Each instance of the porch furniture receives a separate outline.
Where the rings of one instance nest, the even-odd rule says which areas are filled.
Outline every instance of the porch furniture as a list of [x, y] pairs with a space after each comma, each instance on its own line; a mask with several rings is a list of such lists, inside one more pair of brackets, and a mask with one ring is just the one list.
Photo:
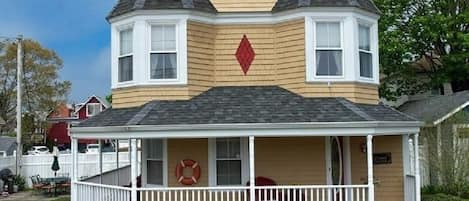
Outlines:
[[70, 183], [70, 178], [66, 177], [52, 177], [50, 178], [45, 178], [41, 180], [41, 183], [45, 185], [46, 186], [42, 187], [48, 190], [48, 193], [52, 193], [52, 189], [54, 191], [53, 193], [54, 197], [57, 193], [58, 188], [59, 189], [63, 191], [67, 188], [71, 186]]

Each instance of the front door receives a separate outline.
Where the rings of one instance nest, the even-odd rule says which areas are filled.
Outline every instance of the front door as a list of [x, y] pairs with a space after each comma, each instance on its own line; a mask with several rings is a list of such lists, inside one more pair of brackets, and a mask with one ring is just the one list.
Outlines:
[[328, 153], [327, 161], [328, 167], [328, 184], [331, 185], [343, 185], [344, 183], [344, 150], [343, 141], [344, 143], [343, 137], [331, 136], [332, 137], [328, 137], [327, 142], [328, 146], [328, 150], [326, 150]]

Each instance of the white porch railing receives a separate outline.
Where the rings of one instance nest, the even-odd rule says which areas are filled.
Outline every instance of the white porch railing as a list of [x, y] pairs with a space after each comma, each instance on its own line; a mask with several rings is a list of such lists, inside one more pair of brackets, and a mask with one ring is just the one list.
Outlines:
[[131, 194], [131, 188], [107, 185], [98, 184], [83, 182], [74, 182], [74, 185], [77, 191], [76, 196], [77, 194], [77, 201], [129, 201]]
[[[368, 201], [368, 185], [346, 185], [334, 186], [328, 185], [322, 186], [316, 185], [294, 186], [255, 186], [255, 201]], [[175, 188], [140, 188], [138, 189], [140, 201], [250, 201], [250, 187], [195, 187], [181, 188], [177, 187]]]

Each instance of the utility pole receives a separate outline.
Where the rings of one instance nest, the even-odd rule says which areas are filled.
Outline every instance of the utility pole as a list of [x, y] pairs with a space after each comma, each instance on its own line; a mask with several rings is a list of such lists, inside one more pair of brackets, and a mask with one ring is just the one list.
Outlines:
[[16, 110], [17, 132], [17, 140], [16, 161], [16, 175], [17, 175], [21, 174], [21, 170], [22, 148], [22, 95], [22, 82], [23, 60], [23, 45], [22, 47], [23, 40], [23, 36], [19, 35], [17, 39], [17, 105]]

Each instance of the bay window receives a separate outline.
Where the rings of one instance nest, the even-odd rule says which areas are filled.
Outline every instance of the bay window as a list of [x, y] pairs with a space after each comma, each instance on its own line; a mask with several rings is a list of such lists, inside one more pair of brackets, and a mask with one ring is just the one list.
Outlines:
[[372, 55], [370, 41], [370, 27], [362, 25], [359, 25], [359, 53], [360, 73], [360, 77], [368, 78], [372, 78], [373, 76], [373, 72]]
[[133, 80], [133, 29], [127, 29], [119, 32], [119, 48], [118, 69], [118, 81], [120, 82], [124, 82]]
[[316, 71], [316, 76], [343, 76], [343, 51], [341, 37], [341, 22], [316, 22], [315, 45]]
[[163, 80], [166, 79], [177, 79], [178, 72], [177, 41], [176, 25], [172, 24], [167, 24], [163, 25], [151, 25], [151, 40], [150, 63], [150, 75], [151, 79]]

